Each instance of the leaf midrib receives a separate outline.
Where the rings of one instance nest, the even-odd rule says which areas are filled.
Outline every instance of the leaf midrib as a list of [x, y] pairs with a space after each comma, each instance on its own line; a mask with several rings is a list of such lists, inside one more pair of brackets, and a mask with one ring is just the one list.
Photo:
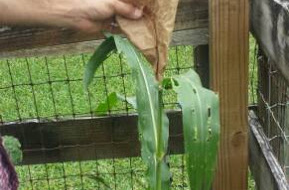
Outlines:
[[[201, 97], [200, 99], [199, 93], [196, 93], [197, 98], [198, 100], [198, 104], [197, 102], [198, 106], [198, 107], [202, 107], [200, 101], [201, 103]], [[197, 88], [196, 87], [190, 80], [185, 77], [183, 77], [193, 88]], [[200, 114], [201, 122], [202, 124], [204, 119], [203, 117], [203, 114]], [[198, 131], [198, 128], [197, 129]]]
[[152, 99], [149, 89], [148, 85], [147, 76], [145, 74], [144, 70], [136, 53], [135, 52], [134, 50], [133, 53], [134, 53], [136, 58], [141, 71], [142, 76], [143, 76], [146, 88], [146, 91], [149, 99], [149, 103], [151, 110], [152, 113], [151, 114], [153, 123], [154, 135], [156, 140], [155, 143], [156, 149], [157, 147], [158, 138], [157, 135], [156, 122], [155, 115], [152, 103]]

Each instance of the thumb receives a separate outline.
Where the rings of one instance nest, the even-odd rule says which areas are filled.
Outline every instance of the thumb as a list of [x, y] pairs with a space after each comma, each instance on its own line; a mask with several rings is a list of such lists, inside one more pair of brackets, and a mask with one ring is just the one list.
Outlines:
[[123, 2], [119, 0], [116, 0], [114, 5], [115, 11], [115, 13], [124, 17], [131, 19], [137, 19], [141, 18], [143, 14], [143, 10], [139, 8], [138, 8], [133, 5]]

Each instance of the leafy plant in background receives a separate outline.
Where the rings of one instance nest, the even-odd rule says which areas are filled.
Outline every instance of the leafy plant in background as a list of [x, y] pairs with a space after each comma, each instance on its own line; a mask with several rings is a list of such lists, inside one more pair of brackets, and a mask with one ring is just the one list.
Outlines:
[[21, 145], [19, 141], [19, 140], [14, 137], [10, 136], [4, 136], [2, 137], [3, 141], [3, 145], [5, 149], [10, 157], [11, 160], [13, 164], [17, 164], [21, 163], [23, 156], [23, 154], [21, 150]]
[[169, 133], [169, 121], [163, 107], [162, 94], [164, 90], [174, 90], [177, 94], [179, 102], [182, 108], [183, 116], [183, 124], [185, 152], [187, 171], [189, 178], [190, 188], [194, 190], [206, 190], [210, 189], [216, 162], [219, 137], [219, 109], [218, 96], [213, 92], [203, 88], [199, 76], [191, 69], [185, 74], [170, 78], [165, 78], [161, 84], [156, 81], [152, 70], [145, 64], [145, 60], [141, 54], [128, 40], [116, 35], [109, 35], [106, 39], [95, 52], [88, 63], [85, 71], [84, 80], [85, 89], [87, 89], [97, 69], [109, 55], [117, 50], [119, 54], [123, 54], [132, 70], [133, 79], [136, 84], [136, 98], [125, 99], [123, 96], [112, 93], [103, 104], [99, 104], [98, 111], [104, 112], [115, 104], [117, 98], [121, 99], [133, 104], [138, 113], [138, 122], [139, 136], [141, 143], [141, 150], [142, 158], [148, 167], [147, 178], [148, 176], [148, 185], [150, 190], [165, 190], [170, 189], [170, 179], [171, 175], [165, 159], [167, 153]]

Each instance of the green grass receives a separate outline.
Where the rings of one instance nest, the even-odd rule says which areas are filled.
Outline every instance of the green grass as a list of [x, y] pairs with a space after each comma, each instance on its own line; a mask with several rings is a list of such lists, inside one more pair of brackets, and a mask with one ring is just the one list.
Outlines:
[[[0, 61], [0, 116], [4, 122], [21, 120], [36, 118], [52, 119], [56, 115], [59, 117], [70, 117], [74, 114], [81, 116], [82, 115], [96, 114], [95, 112], [97, 105], [105, 100], [107, 94], [116, 91], [129, 96], [133, 95], [134, 89], [134, 84], [130, 78], [128, 66], [116, 55], [111, 56], [104, 64], [103, 69], [99, 69], [95, 75], [96, 78], [90, 88], [90, 94], [83, 91], [82, 78], [85, 64], [90, 56], [89, 54], [63, 57], [18, 59], [10, 59], [8, 64], [5, 60]], [[128, 158], [126, 159], [89, 161], [27, 166], [18, 166], [17, 170], [21, 183], [20, 190], [47, 190], [59, 190], [63, 189], [74, 190], [86, 190], [105, 189], [105, 185], [101, 182], [100, 177], [111, 189], [124, 190], [132, 189], [137, 190], [144, 189], [145, 183], [144, 173], [145, 167], [139, 158]], [[184, 72], [193, 65], [193, 50], [191, 46], [171, 48], [169, 62], [165, 76], [170, 76]], [[184, 160], [182, 155], [179, 155], [170, 157], [171, 168], [173, 175], [173, 189], [179, 190], [188, 189], [185, 175], [184, 174]], [[164, 99], [167, 109], [171, 109], [175, 107], [176, 99], [173, 94], [166, 94]], [[113, 114], [126, 112], [126, 105], [123, 103], [119, 103], [116, 110], [110, 110]], [[252, 74], [253, 85], [256, 85], [256, 73]], [[253, 181], [249, 177], [249, 182], [250, 190], [253, 190]], [[253, 101], [255, 94], [250, 90], [250, 102]], [[253, 61], [254, 58], [252, 54], [249, 60]], [[250, 63], [250, 70], [253, 71], [253, 67]], [[130, 108], [128, 112], [134, 112]], [[10, 74], [13, 76], [11, 81]], [[48, 81], [54, 81], [49, 84]]]
[[[89, 97], [83, 88], [82, 79], [84, 69], [84, 65], [87, 61], [90, 55], [78, 55], [76, 56], [68, 56], [64, 59], [63, 57], [43, 58], [31, 58], [27, 60], [23, 59], [11, 59], [8, 64], [6, 61], [0, 61], [0, 81], [0, 92], [1, 96], [0, 103], [0, 113], [4, 121], [14, 121], [19, 119], [38, 118], [53, 118], [54, 115], [65, 116], [71, 116], [73, 112], [78, 115], [83, 115], [88, 114], [92, 111], [94, 112], [98, 104], [106, 99], [106, 93], [116, 92], [125, 93], [129, 96], [134, 94], [134, 85], [129, 74], [128, 64], [122, 63], [117, 55], [112, 56], [105, 62], [103, 70], [99, 69], [95, 76], [96, 78], [90, 88], [90, 92]], [[182, 68], [192, 66], [192, 56], [187, 56], [192, 54], [192, 47], [179, 47], [177, 53], [175, 49], [171, 50], [169, 69], [166, 73], [166, 76], [170, 76], [173, 74], [177, 74], [177, 70], [169, 70], [177, 67], [176, 63], [179, 63], [178, 67]], [[125, 105], [118, 105], [119, 112], [125, 112]], [[175, 99], [166, 98], [167, 103], [174, 103]], [[11, 71], [14, 88], [11, 88], [12, 84], [9, 71]], [[187, 69], [180, 69], [180, 72], [185, 72]], [[48, 82], [49, 80], [53, 81], [50, 85]], [[123, 78], [120, 75], [125, 74]], [[66, 82], [69, 78], [70, 82]], [[103, 76], [107, 77], [104, 80]], [[28, 84], [33, 83], [33, 86]], [[31, 78], [29, 74], [30, 70]]]

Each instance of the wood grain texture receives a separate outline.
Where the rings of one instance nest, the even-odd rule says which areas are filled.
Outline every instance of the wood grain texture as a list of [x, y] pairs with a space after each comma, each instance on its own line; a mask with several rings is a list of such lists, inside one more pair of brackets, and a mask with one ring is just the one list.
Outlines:
[[[70, 55], [82, 53], [90, 53], [94, 52], [96, 48], [104, 40], [100, 39], [99, 40], [95, 40], [80, 42], [50, 46], [30, 49], [25, 49], [13, 51], [3, 52], [0, 51], [0, 58], [17, 58], [41, 56], [49, 56], [66, 55]], [[176, 31], [173, 34], [171, 46], [186, 45], [191, 45], [195, 46], [199, 45], [208, 44], [208, 40], [209, 36], [208, 28], [195, 28], [197, 29], [192, 29]]]
[[[101, 33], [97, 34], [88, 34], [66, 29], [44, 28], [38, 28], [8, 27], [0, 28], [0, 52], [14, 51], [18, 50], [27, 49], [37, 48], [56, 45], [73, 43], [87, 41], [99, 39], [103, 39], [103, 35]], [[192, 29], [199, 28], [204, 28], [208, 27], [208, 0], [181, 0], [179, 6], [176, 18], [176, 24], [175, 29], [176, 31]]]
[[247, 190], [248, 152], [248, 123], [247, 116], [248, 94], [248, 63], [249, 41], [249, 0], [211, 0], [209, 4], [210, 36], [211, 87], [219, 94], [220, 98], [221, 130], [221, 138], [217, 171], [213, 189], [218, 190]]
[[259, 122], [257, 117], [252, 110], [249, 114], [249, 124], [250, 128], [249, 143], [250, 147], [249, 152], [250, 168], [254, 178], [256, 184], [257, 190], [289, 190], [289, 186], [287, 182], [286, 177], [282, 170], [279, 163], [275, 156], [271, 146], [267, 139], [267, 138], [263, 130], [263, 128]]
[[251, 30], [253, 34], [256, 38], [263, 51], [265, 52], [266, 56], [275, 62], [278, 68], [284, 76], [289, 83], [289, 53], [289, 35], [288, 31], [289, 27], [289, 5], [288, 0], [251, 0], [251, 17], [250, 15]]
[[[32, 121], [24, 123], [10, 123], [0, 126], [1, 135], [12, 135], [20, 140], [24, 154], [24, 159], [22, 164], [37, 164], [61, 162], [72, 161], [79, 161], [112, 158], [119, 158], [140, 156], [140, 146], [138, 138], [137, 125], [137, 115], [120, 115], [116, 116], [112, 116], [96, 118], [82, 118], [70, 120], [56, 121]], [[182, 117], [181, 112], [169, 112], [168, 115], [170, 122], [170, 128], [169, 151], [170, 154], [183, 154]]]
[[[285, 114], [284, 118], [285, 126], [286, 126], [284, 132], [285, 130], [285, 134], [289, 134], [289, 126], [288, 128], [289, 124], [289, 104], [287, 104], [285, 108], [285, 113], [283, 114]], [[284, 165], [288, 166], [289, 164], [289, 147], [287, 143], [284, 147]], [[285, 168], [285, 174], [287, 178], [288, 180], [289, 178], [289, 168]], [[287, 94], [289, 94], [289, 86], [287, 89]]]

